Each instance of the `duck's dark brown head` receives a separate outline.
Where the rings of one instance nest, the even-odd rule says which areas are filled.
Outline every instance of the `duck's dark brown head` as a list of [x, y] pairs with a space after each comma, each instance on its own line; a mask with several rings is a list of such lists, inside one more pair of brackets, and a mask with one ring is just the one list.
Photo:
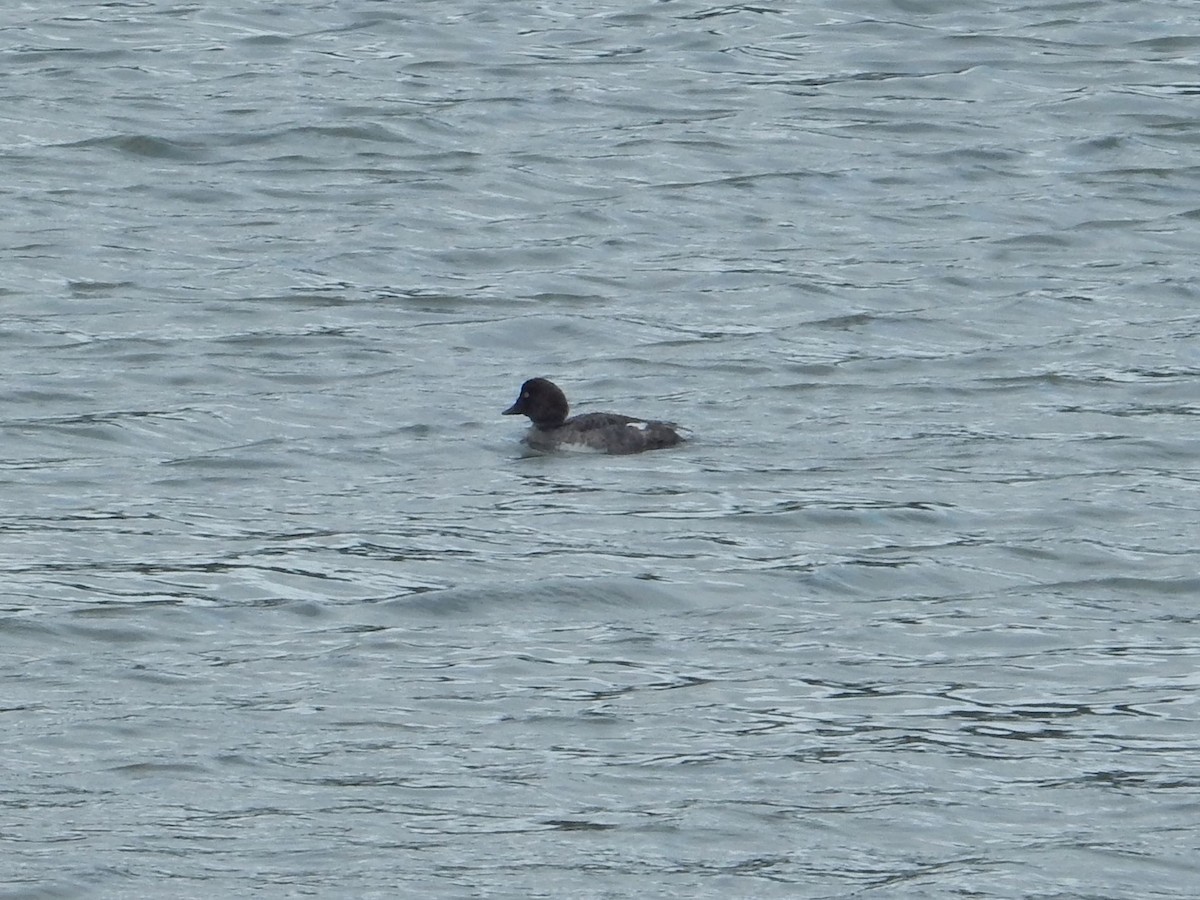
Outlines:
[[569, 407], [565, 396], [557, 385], [545, 378], [534, 378], [526, 381], [522, 386], [518, 397], [512, 406], [503, 411], [502, 415], [526, 415], [538, 429], [547, 430], [561, 426], [567, 418]]

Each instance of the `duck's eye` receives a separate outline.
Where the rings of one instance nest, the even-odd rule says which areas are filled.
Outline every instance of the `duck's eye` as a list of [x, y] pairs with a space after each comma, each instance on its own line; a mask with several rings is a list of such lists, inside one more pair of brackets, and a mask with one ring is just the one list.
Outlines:
[[523, 398], [521, 399], [528, 399], [530, 395], [528, 391], [522, 393], [521, 397]]

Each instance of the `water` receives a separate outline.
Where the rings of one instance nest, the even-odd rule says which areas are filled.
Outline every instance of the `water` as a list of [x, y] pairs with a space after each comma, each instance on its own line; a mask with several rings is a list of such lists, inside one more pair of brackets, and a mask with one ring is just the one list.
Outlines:
[[[924, 3], [707, 5], [352, 1], [338, 4], [26, 4], [0, 12], [3, 302], [2, 546], [0, 897], [280, 896], [1177, 898], [1195, 894], [1200, 771], [1196, 541], [1200, 526], [1197, 93], [1195, 17], [1177, 4], [1094, 2], [966, 8]], [[677, 419], [697, 434], [687, 448], [635, 457], [526, 457], [504, 409], [532, 374], [555, 377], [577, 406]]]

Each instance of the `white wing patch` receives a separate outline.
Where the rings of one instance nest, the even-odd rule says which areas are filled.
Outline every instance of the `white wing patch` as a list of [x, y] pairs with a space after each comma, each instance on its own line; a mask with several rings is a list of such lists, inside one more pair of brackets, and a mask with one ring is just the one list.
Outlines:
[[634, 422], [625, 423], [627, 427], [633, 428], [639, 431], [645, 432], [648, 427], [648, 423], [641, 421], [634, 421]]

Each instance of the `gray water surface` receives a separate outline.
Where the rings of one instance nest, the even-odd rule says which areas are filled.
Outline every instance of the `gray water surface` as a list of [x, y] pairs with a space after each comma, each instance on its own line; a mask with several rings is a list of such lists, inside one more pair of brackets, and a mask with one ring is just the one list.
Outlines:
[[[391, 2], [147, 3], [23, 3], [0, 10], [0, 360], [0, 678], [0, 895], [7, 898], [248, 897], [1190, 898], [1200, 878], [1200, 623], [1200, 402], [1200, 84], [1195, 10], [1175, 3], [935, 4]], [[684, 448], [631, 457], [526, 454], [504, 409], [531, 375], [555, 378], [580, 410], [609, 409], [682, 422], [695, 436]]]

